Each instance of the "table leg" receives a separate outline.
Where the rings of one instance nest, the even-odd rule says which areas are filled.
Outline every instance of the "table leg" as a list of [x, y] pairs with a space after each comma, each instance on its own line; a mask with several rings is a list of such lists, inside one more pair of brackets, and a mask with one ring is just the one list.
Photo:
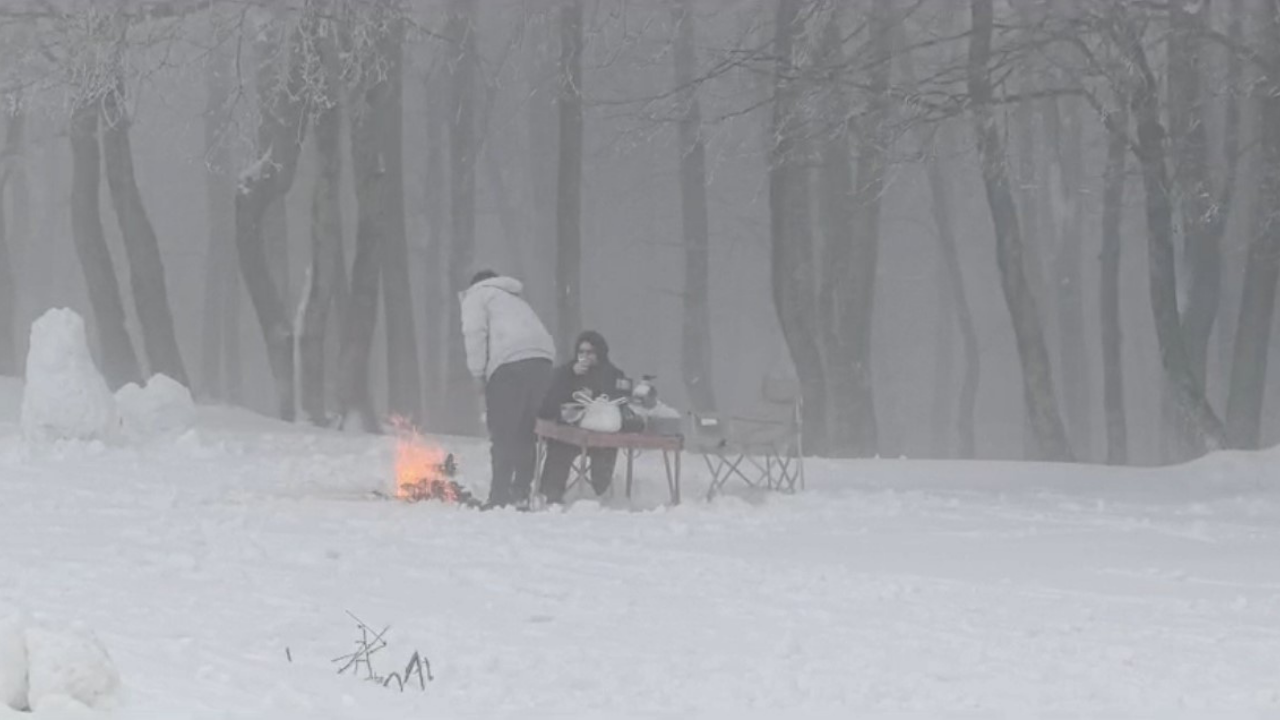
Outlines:
[[626, 456], [626, 496], [629, 501], [632, 496], [633, 474], [633, 468], [634, 448], [625, 448]]

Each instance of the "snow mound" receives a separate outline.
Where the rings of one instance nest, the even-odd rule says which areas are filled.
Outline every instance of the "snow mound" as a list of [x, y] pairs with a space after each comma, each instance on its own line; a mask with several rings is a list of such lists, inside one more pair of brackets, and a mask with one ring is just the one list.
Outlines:
[[25, 613], [0, 607], [0, 717], [93, 717], [92, 709], [108, 708], [120, 685], [119, 675], [106, 650], [92, 633], [76, 629], [56, 631], [34, 625]]
[[32, 323], [20, 420], [24, 435], [30, 441], [47, 442], [62, 439], [91, 440], [112, 438], [118, 430], [118, 418], [115, 399], [93, 361], [87, 343], [83, 319], [72, 310], [54, 307]]
[[15, 710], [26, 710], [28, 693], [27, 678], [27, 654], [24, 633], [27, 621], [24, 615], [15, 610], [0, 607], [0, 708], [9, 708]]
[[138, 440], [160, 437], [177, 437], [192, 427], [195, 415], [195, 405], [190, 391], [180, 383], [163, 374], [155, 374], [143, 388], [134, 383], [128, 383], [116, 392], [115, 397], [124, 431], [128, 437]]
[[30, 707], [35, 710], [51, 709], [66, 710], [81, 704], [87, 708], [102, 708], [109, 705], [120, 685], [119, 675], [107, 651], [92, 633], [81, 630], [54, 631], [32, 626], [26, 630], [28, 697]]

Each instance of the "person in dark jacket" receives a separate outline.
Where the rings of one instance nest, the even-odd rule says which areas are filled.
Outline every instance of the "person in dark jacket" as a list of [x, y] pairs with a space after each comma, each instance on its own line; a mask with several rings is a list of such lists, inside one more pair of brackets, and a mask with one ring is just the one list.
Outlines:
[[[605, 396], [612, 399], [630, 396], [630, 383], [624, 373], [610, 361], [608, 345], [602, 335], [594, 331], [586, 331], [577, 336], [575, 359], [556, 368], [548, 391], [539, 414], [543, 418], [561, 422], [561, 404], [574, 402], [574, 394], [580, 390], [588, 391], [592, 397]], [[548, 440], [541, 479], [541, 489], [548, 503], [563, 503], [572, 462], [579, 452], [578, 448], [558, 441]], [[609, 488], [616, 462], [617, 450], [613, 448], [594, 448], [588, 451], [591, 484], [598, 496]]]

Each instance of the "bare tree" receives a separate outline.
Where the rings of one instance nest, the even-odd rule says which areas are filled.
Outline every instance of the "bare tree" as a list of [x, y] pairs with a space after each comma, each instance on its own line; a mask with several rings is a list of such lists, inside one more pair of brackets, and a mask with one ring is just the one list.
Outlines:
[[474, 269], [476, 198], [476, 91], [479, 54], [476, 35], [475, 0], [450, 0], [446, 30], [449, 58], [449, 97], [450, 223], [452, 235], [448, 266], [448, 285], [450, 289], [449, 350], [446, 380], [448, 428], [455, 432], [472, 433], [477, 431], [479, 419], [474, 411], [474, 389], [467, 367], [461, 332], [460, 295], [467, 288], [468, 274]]
[[581, 274], [581, 204], [583, 153], [582, 57], [584, 41], [582, 0], [567, 0], [560, 10], [560, 63], [558, 103], [559, 129], [556, 215], [557, 219], [556, 285], [557, 291], [557, 335], [562, 348], [570, 347], [582, 323], [580, 294]]
[[314, 144], [318, 167], [312, 190], [311, 222], [312, 252], [301, 325], [298, 336], [300, 405], [310, 420], [317, 424], [327, 424], [325, 369], [326, 330], [335, 296], [345, 284], [341, 202], [342, 157], [341, 138], [342, 125], [339, 51], [332, 32], [315, 34], [323, 90], [317, 97], [313, 110]]
[[426, 195], [424, 202], [428, 239], [424, 262], [420, 270], [422, 303], [428, 310], [423, 316], [423, 330], [425, 361], [426, 430], [448, 430], [451, 426], [447, 371], [451, 370], [449, 357], [458, 350], [462, 338], [448, 333], [455, 327], [452, 316], [455, 309], [447, 275], [448, 244], [451, 234], [448, 230], [450, 203], [448, 142], [449, 104], [443, 100], [448, 96], [447, 77], [434, 63], [424, 78], [426, 105], [423, 121], [426, 147], [425, 186]]
[[382, 224], [379, 254], [382, 262], [384, 307], [386, 316], [389, 404], [392, 413], [419, 423], [422, 416], [422, 397], [417, 340], [413, 315], [413, 300], [409, 277], [407, 233], [405, 223], [403, 149], [403, 59], [404, 18], [388, 6], [375, 9], [375, 22], [378, 32], [376, 51], [382, 71], [377, 86], [365, 93], [369, 112], [375, 116], [378, 167], [377, 186], [371, 190], [368, 200], [377, 203], [372, 215]]
[[[18, 354], [18, 340], [16, 332], [17, 300], [14, 254], [10, 247], [9, 223], [6, 202], [11, 184], [15, 184], [15, 177], [21, 177], [16, 168], [22, 161], [23, 132], [24, 118], [19, 111], [16, 97], [10, 96], [6, 98], [6, 107], [0, 115], [4, 128], [4, 143], [0, 153], [0, 375], [10, 376], [19, 374], [21, 363]], [[17, 206], [16, 197], [13, 205]]]
[[1142, 170], [1147, 224], [1151, 300], [1164, 373], [1177, 412], [1190, 425], [1199, 452], [1224, 447], [1225, 439], [1222, 424], [1208, 403], [1192, 370], [1183, 339], [1177, 301], [1175, 258], [1173, 243], [1173, 203], [1166, 162], [1166, 133], [1163, 123], [1158, 92], [1158, 81], [1150, 65], [1140, 32], [1131, 18], [1121, 16], [1113, 24], [1120, 48], [1134, 70], [1129, 99], [1136, 126], [1137, 141], [1135, 150]]
[[680, 104], [678, 126], [680, 158], [681, 214], [685, 254], [682, 338], [682, 366], [685, 386], [693, 409], [702, 412], [713, 411], [716, 405], [712, 368], [711, 327], [709, 305], [710, 249], [705, 148], [696, 76], [695, 23], [690, 0], [675, 0], [672, 11], [675, 40], [673, 55], [676, 85]]
[[101, 363], [104, 376], [113, 389], [141, 379], [140, 367], [125, 325], [125, 311], [113, 264], [102, 227], [99, 198], [101, 166], [98, 132], [100, 99], [88, 94], [78, 97], [72, 110], [69, 132], [72, 160], [71, 214], [73, 236], [93, 310], [102, 351]]
[[990, 73], [994, 17], [992, 0], [971, 0], [972, 27], [969, 45], [967, 79], [983, 179], [997, 240], [997, 257], [1005, 299], [1013, 320], [1014, 331], [1022, 367], [1024, 398], [1042, 460], [1069, 461], [1074, 457], [1064, 429], [1053, 388], [1051, 368], [1034, 302], [1025, 275], [1020, 229], [1010, 188], [1003, 142], [991, 106], [993, 99]]
[[[303, 55], [301, 30], [285, 33], [278, 24], [260, 34], [260, 45], [279, 48], [283, 44], [283, 69], [277, 75], [284, 80], [283, 86], [267, 84], [258, 86], [259, 121], [254, 161], [240, 176], [235, 202], [236, 240], [240, 270], [261, 327], [277, 394], [277, 411], [282, 419], [293, 421], [296, 414], [294, 384], [294, 330], [279, 289], [268, 264], [267, 239], [264, 235], [264, 220], [270, 205], [286, 194], [292, 185], [307, 123], [304, 94]], [[264, 51], [257, 54], [259, 58], [275, 57]], [[272, 242], [284, 242], [285, 238], [274, 238]], [[259, 72], [259, 78], [267, 76], [267, 72]]]
[[1261, 437], [1260, 426], [1266, 383], [1276, 291], [1277, 278], [1280, 273], [1280, 8], [1270, 1], [1262, 4], [1260, 52], [1256, 56], [1264, 75], [1253, 91], [1260, 135], [1260, 167], [1259, 194], [1255, 209], [1256, 230], [1250, 244], [1235, 340], [1226, 416], [1226, 432], [1233, 448], [1257, 448]]
[[[151, 373], [162, 373], [184, 385], [189, 382], [178, 345], [165, 280], [165, 272], [155, 231], [145, 207], [135, 176], [129, 130], [131, 122], [125, 105], [123, 76], [118, 69], [115, 86], [103, 97], [102, 108], [103, 117], [102, 144], [107, 182], [129, 262], [132, 293]], [[121, 42], [126, 41], [122, 29]]]
[[230, 174], [233, 161], [228, 134], [231, 124], [232, 78], [235, 68], [229, 44], [230, 32], [217, 35], [205, 70], [206, 102], [203, 120], [205, 159], [205, 189], [208, 234], [204, 279], [205, 286], [202, 319], [200, 377], [204, 393], [211, 397], [229, 401], [241, 400], [242, 374], [239, 344], [240, 288], [235, 262], [235, 238], [234, 217], [235, 185]]
[[816, 286], [809, 208], [808, 174], [802, 154], [799, 84], [795, 59], [796, 39], [801, 31], [808, 8], [804, 0], [778, 0], [773, 48], [776, 58], [769, 153], [769, 197], [772, 294], [780, 325], [802, 386], [807, 448], [814, 452], [823, 452], [827, 446], [826, 430], [827, 408], [825, 370], [818, 336], [820, 332], [809, 289]]
[[1129, 459], [1127, 424], [1124, 393], [1121, 320], [1119, 271], [1122, 252], [1121, 226], [1126, 174], [1126, 158], [1128, 149], [1123, 129], [1129, 124], [1122, 100], [1119, 109], [1109, 124], [1106, 167], [1103, 178], [1103, 206], [1101, 222], [1100, 283], [1101, 343], [1103, 366], [1103, 399], [1106, 433], [1106, 462], [1117, 465], [1126, 464]]

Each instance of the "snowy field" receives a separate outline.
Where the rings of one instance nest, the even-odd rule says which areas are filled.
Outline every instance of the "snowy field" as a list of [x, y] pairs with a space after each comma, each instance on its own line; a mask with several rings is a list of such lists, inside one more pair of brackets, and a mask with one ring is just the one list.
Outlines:
[[[642, 458], [635, 503], [579, 501], [563, 513], [474, 512], [432, 503], [408, 504], [370, 497], [391, 486], [393, 441], [288, 426], [240, 411], [201, 407], [190, 431], [141, 441], [29, 444], [19, 429], [20, 383], [0, 382], [0, 689], [29, 673], [35, 713], [0, 710], [0, 718], [242, 718], [657, 717], [1280, 717], [1280, 454], [1226, 454], [1167, 470], [1118, 470], [1029, 464], [811, 461], [806, 494], [701, 501], [702, 462], [686, 459], [686, 506], [662, 509], [660, 463]], [[372, 665], [381, 674], [401, 670], [416, 650], [429, 660], [434, 681], [400, 691], [337, 672], [336, 658], [356, 650], [359, 634], [349, 612], [388, 634]], [[480, 441], [442, 438], [437, 442], [459, 455], [461, 483], [483, 494], [488, 450]], [[91, 710], [63, 696], [79, 693], [96, 706]], [[96, 638], [109, 660], [84, 649]]]

